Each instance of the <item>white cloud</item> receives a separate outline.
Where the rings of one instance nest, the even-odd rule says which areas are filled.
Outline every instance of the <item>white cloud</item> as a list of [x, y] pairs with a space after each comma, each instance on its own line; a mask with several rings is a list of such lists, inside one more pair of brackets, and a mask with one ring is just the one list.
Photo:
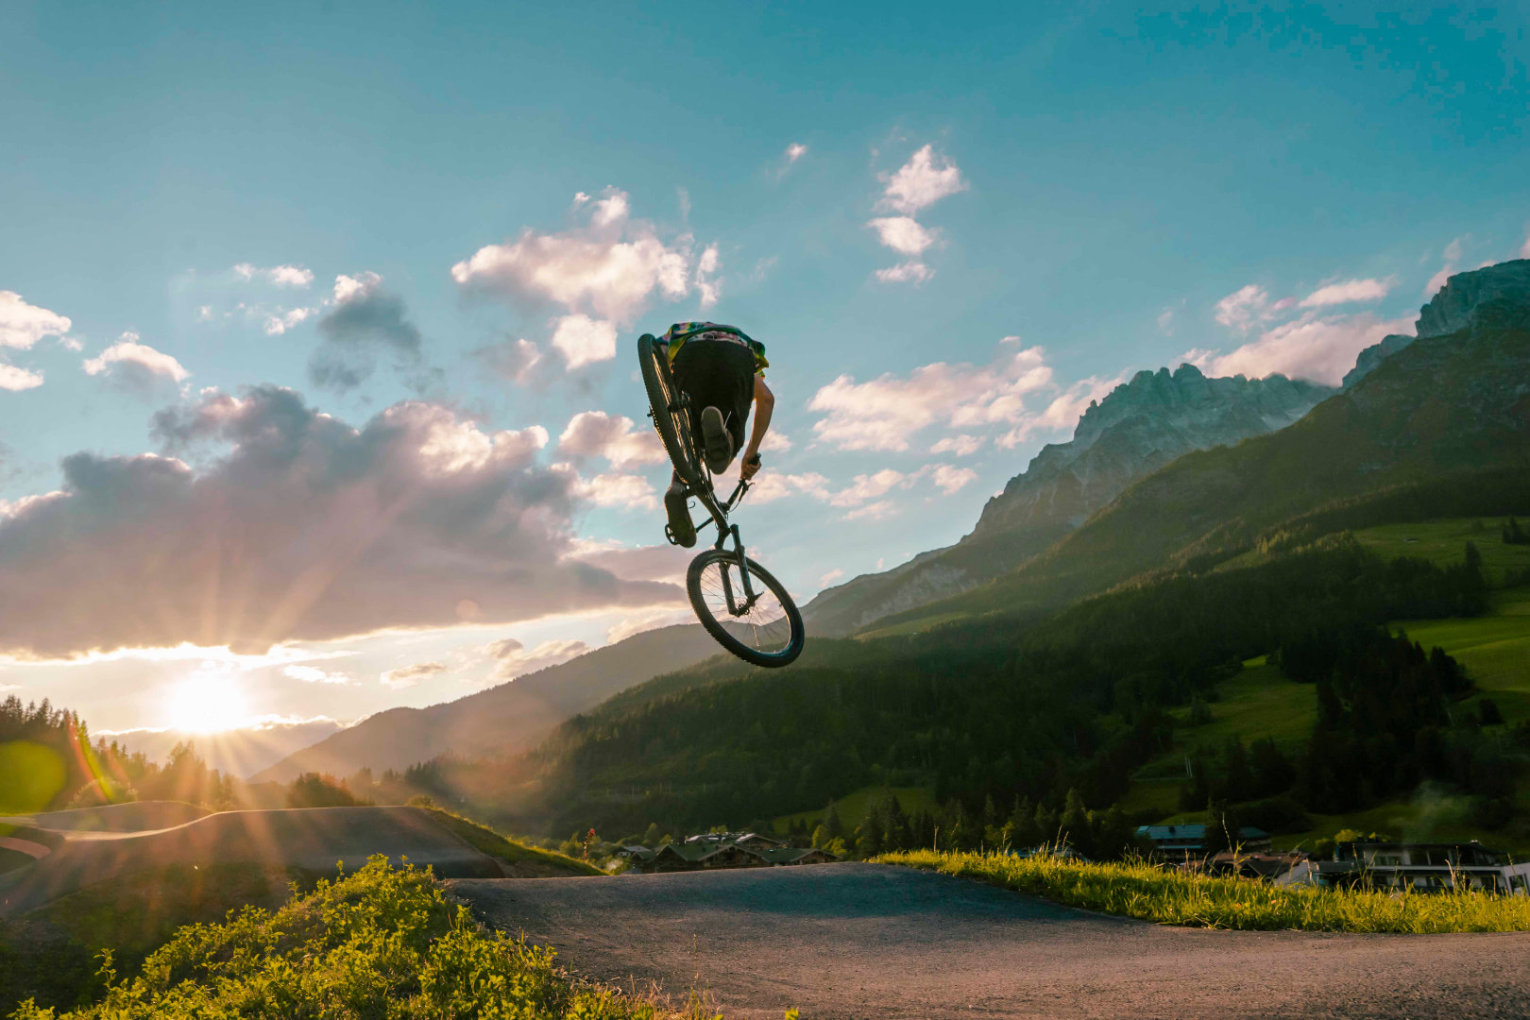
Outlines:
[[880, 243], [904, 255], [916, 256], [936, 243], [937, 237], [935, 232], [924, 227], [911, 217], [905, 216], [874, 218], [867, 225], [878, 232]]
[[929, 452], [933, 454], [949, 453], [958, 456], [969, 456], [981, 448], [985, 441], [983, 437], [961, 434], [942, 439], [931, 445]]
[[1275, 373], [1336, 385], [1353, 365], [1359, 352], [1391, 333], [1408, 333], [1413, 325], [1410, 318], [1381, 320], [1371, 313], [1325, 318], [1310, 314], [1267, 330], [1258, 339], [1212, 361], [1209, 374], [1219, 376], [1242, 374], [1255, 379]]
[[761, 443], [760, 450], [765, 453], [784, 452], [792, 449], [792, 442], [786, 434], [773, 426]]
[[607, 630], [606, 639], [609, 644], [613, 644], [640, 633], [676, 624], [689, 622], [694, 619], [693, 611], [687, 606], [670, 609], [657, 608], [628, 615]]
[[582, 640], [551, 640], [542, 642], [528, 651], [519, 640], [508, 638], [488, 644], [484, 650], [488, 657], [497, 663], [491, 679], [503, 681], [563, 663], [590, 650], [589, 646]]
[[[29, 304], [16, 292], [0, 290], [0, 349], [28, 350], [44, 337], [55, 336], [68, 348], [78, 350], [78, 344], [66, 336], [72, 324], [70, 319], [44, 308]], [[0, 361], [0, 390], [16, 392], [33, 388], [44, 384], [43, 374]]]
[[282, 335], [289, 329], [303, 322], [315, 313], [315, 309], [303, 307], [291, 309], [285, 312], [268, 316], [265, 323], [264, 328], [267, 335]]
[[1375, 301], [1384, 298], [1396, 281], [1390, 279], [1384, 280], [1370, 279], [1355, 279], [1323, 286], [1310, 294], [1299, 303], [1301, 308], [1325, 307], [1342, 304]]
[[785, 157], [787, 165], [793, 164], [808, 152], [808, 146], [800, 143], [793, 143], [788, 145], [785, 151]]
[[691, 287], [692, 238], [685, 234], [667, 243], [650, 223], [631, 219], [627, 193], [609, 187], [597, 201], [582, 193], [576, 196], [575, 209], [588, 210], [588, 223], [563, 233], [538, 234], [528, 228], [515, 241], [485, 246], [451, 268], [452, 277], [462, 287], [533, 305], [550, 302], [620, 324], [631, 323], [656, 293], [672, 300], [685, 296]]
[[650, 510], [658, 508], [658, 501], [652, 484], [640, 475], [613, 472], [599, 474], [587, 480], [581, 479], [576, 491], [584, 499], [597, 506], [635, 510]]
[[1090, 377], [1072, 384], [1052, 399], [1040, 413], [1026, 416], [1010, 431], [996, 440], [997, 446], [1012, 449], [1031, 439], [1037, 432], [1056, 432], [1071, 433], [1090, 404], [1104, 398], [1127, 377], [1125, 372], [1112, 378]]
[[942, 464], [934, 467], [932, 477], [933, 483], [947, 495], [951, 495], [973, 481], [978, 477], [976, 472], [967, 468], [959, 468]]
[[139, 334], [129, 331], [122, 334], [121, 338], [96, 357], [82, 362], [85, 372], [92, 376], [110, 373], [130, 385], [142, 388], [150, 387], [157, 381], [183, 382], [191, 374], [173, 357], [141, 343]]
[[1204, 372], [1208, 370], [1212, 362], [1218, 353], [1218, 349], [1204, 348], [1192, 348], [1180, 354], [1175, 360], [1175, 364], [1191, 364]]
[[337, 275], [332, 294], [332, 303], [343, 304], [361, 299], [377, 289], [383, 280], [380, 275], [371, 271], [363, 271], [354, 276], [341, 274]]
[[282, 674], [290, 679], [308, 683], [347, 685], [356, 682], [345, 673], [337, 671], [331, 672], [316, 667], [304, 665], [288, 665], [282, 668]]
[[17, 392], [35, 388], [43, 384], [44, 378], [42, 374], [0, 362], [0, 390]]
[[46, 309], [29, 304], [16, 292], [0, 290], [0, 348], [28, 350], [41, 339], [48, 336], [65, 336], [73, 324], [69, 318]]
[[574, 415], [560, 437], [557, 448], [559, 454], [566, 457], [604, 457], [614, 469], [620, 470], [643, 465], [666, 463], [668, 457], [656, 432], [650, 428], [635, 429], [633, 420], [623, 416], [614, 416], [602, 411], [587, 411]]
[[1530, 259], [1530, 236], [1528, 236], [1518, 253], [1518, 257], [1522, 259]]
[[878, 280], [885, 283], [902, 283], [906, 282], [923, 283], [929, 280], [935, 274], [923, 262], [916, 260], [909, 260], [894, 266], [876, 270], [875, 275]]
[[694, 282], [699, 295], [701, 309], [705, 310], [715, 305], [719, 299], [721, 291], [721, 284], [715, 277], [720, 265], [718, 245], [714, 243], [706, 247], [698, 260]]
[[1159, 331], [1167, 335], [1172, 335], [1174, 322], [1175, 310], [1173, 307], [1165, 307], [1158, 315], [1156, 321]]
[[592, 363], [614, 359], [616, 352], [616, 328], [612, 322], [593, 319], [580, 312], [558, 318], [551, 344], [563, 354], [569, 369], [575, 369]]
[[[1424, 290], [1424, 297], [1428, 299], [1433, 297], [1445, 284], [1450, 276], [1458, 270], [1462, 255], [1462, 244], [1463, 238], [1457, 237], [1444, 247], [1442, 254], [1445, 263], [1430, 279], [1426, 284]], [[1530, 247], [1530, 241], [1527, 241], [1527, 247]]]
[[[895, 514], [897, 509], [895, 505], [889, 500], [881, 500], [850, 511], [844, 515], [844, 520], [883, 520]], [[881, 569], [880, 562], [877, 569]]]
[[1014, 349], [1006, 344], [994, 362], [986, 366], [938, 362], [916, 368], [905, 377], [889, 373], [862, 384], [844, 374], [818, 390], [809, 403], [809, 409], [825, 414], [813, 427], [817, 438], [844, 450], [906, 450], [912, 435], [929, 426], [943, 423], [959, 430], [987, 424], [1019, 424], [1026, 416], [1025, 400], [1032, 394], [1052, 386], [1052, 373], [1041, 347]]
[[908, 487], [916, 478], [893, 469], [883, 469], [871, 474], [856, 475], [851, 485], [834, 494], [829, 500], [831, 505], [842, 507], [853, 507], [881, 497], [897, 487]]
[[447, 667], [442, 662], [427, 662], [393, 669], [380, 674], [379, 681], [382, 685], [394, 690], [400, 690], [415, 686], [424, 680], [429, 679], [445, 671]]
[[312, 284], [314, 277], [313, 272], [305, 267], [294, 265], [280, 265], [261, 269], [249, 263], [241, 263], [234, 266], [234, 272], [246, 281], [252, 280], [257, 276], [275, 285], [305, 288]]
[[887, 184], [879, 206], [905, 214], [913, 214], [943, 198], [966, 189], [967, 185], [954, 161], [935, 153], [932, 145], [926, 144], [914, 153], [907, 162], [894, 173], [881, 176]]
[[766, 504], [786, 497], [799, 495], [821, 500], [829, 499], [828, 478], [818, 473], [789, 474], [772, 471], [767, 469], [758, 474], [752, 483], [747, 499], [750, 504]]
[[845, 571], [839, 568], [835, 568], [821, 575], [819, 579], [819, 586], [825, 587], [845, 576]]
[[1255, 284], [1249, 284], [1217, 302], [1215, 317], [1217, 322], [1229, 328], [1246, 331], [1265, 313], [1269, 299], [1267, 291]]

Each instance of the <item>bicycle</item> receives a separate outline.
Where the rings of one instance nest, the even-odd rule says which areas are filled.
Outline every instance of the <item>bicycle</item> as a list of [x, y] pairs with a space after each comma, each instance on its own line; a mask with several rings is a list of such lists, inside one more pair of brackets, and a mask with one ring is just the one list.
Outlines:
[[[800, 612], [784, 586], [762, 566], [747, 556], [737, 525], [728, 520], [751, 486], [742, 478], [728, 499], [720, 502], [692, 430], [690, 397], [675, 384], [665, 349], [648, 333], [638, 340], [640, 367], [650, 406], [649, 414], [679, 478], [710, 516], [695, 528], [698, 532], [709, 525], [717, 529], [714, 545], [696, 556], [687, 568], [686, 585], [690, 602], [701, 624], [723, 647], [746, 662], [765, 667], [782, 667], [796, 660], [803, 648], [806, 636]], [[667, 522], [664, 533], [671, 544], [679, 544]]]

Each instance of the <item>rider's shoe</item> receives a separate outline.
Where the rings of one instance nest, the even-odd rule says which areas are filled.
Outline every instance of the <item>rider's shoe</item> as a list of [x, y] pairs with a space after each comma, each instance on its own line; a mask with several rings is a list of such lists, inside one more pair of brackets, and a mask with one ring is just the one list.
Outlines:
[[668, 517], [670, 538], [674, 543], [686, 548], [694, 546], [697, 540], [697, 532], [690, 516], [688, 502], [690, 490], [675, 478], [665, 494], [664, 501]]
[[726, 470], [734, 455], [732, 435], [728, 432], [721, 410], [713, 405], [703, 408], [700, 417], [703, 436], [703, 456], [710, 471], [714, 474], [720, 474]]

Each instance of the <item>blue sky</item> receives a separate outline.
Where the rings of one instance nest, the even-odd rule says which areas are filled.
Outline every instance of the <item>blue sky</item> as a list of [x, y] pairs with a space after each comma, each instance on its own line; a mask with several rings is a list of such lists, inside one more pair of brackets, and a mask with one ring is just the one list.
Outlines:
[[[644, 624], [685, 617], [667, 586], [685, 557], [663, 549], [652, 491], [663, 482], [633, 376], [632, 339], [683, 318], [710, 317], [742, 326], [769, 346], [783, 448], [772, 449], [745, 535], [804, 600], [823, 585], [958, 539], [992, 493], [1124, 374], [1192, 358], [1213, 374], [1285, 372], [1333, 382], [1363, 345], [1408, 325], [1441, 273], [1521, 255], [1530, 219], [1524, 14], [1427, 9], [1376, 16], [1368, 4], [1139, 12], [1130, 4], [1053, 11], [1008, 5], [521, 5], [12, 4], [0, 49], [0, 293], [0, 556], [13, 578], [0, 597], [38, 614], [0, 634], [0, 688], [77, 707], [99, 729], [166, 725], [228, 700], [221, 722], [263, 717], [352, 719], [390, 705], [441, 701]], [[254, 457], [273, 421], [329, 452], [323, 471]], [[360, 483], [377, 499], [404, 476], [420, 495], [394, 527], [334, 494]], [[215, 570], [165, 537], [240, 551]], [[324, 571], [304, 572], [348, 537], [347, 520], [373, 529]], [[224, 585], [208, 620], [190, 618], [212, 570]]]

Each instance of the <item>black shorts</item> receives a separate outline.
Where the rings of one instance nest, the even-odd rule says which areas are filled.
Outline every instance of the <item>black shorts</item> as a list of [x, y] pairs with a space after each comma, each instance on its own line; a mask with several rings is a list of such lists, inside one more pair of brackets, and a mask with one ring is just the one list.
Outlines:
[[745, 427], [754, 395], [755, 356], [746, 346], [727, 341], [691, 340], [684, 345], [675, 357], [672, 367], [677, 385], [692, 398], [691, 425], [699, 443], [701, 438], [700, 411], [707, 406], [718, 407], [733, 438], [735, 454], [742, 450], [745, 440]]

